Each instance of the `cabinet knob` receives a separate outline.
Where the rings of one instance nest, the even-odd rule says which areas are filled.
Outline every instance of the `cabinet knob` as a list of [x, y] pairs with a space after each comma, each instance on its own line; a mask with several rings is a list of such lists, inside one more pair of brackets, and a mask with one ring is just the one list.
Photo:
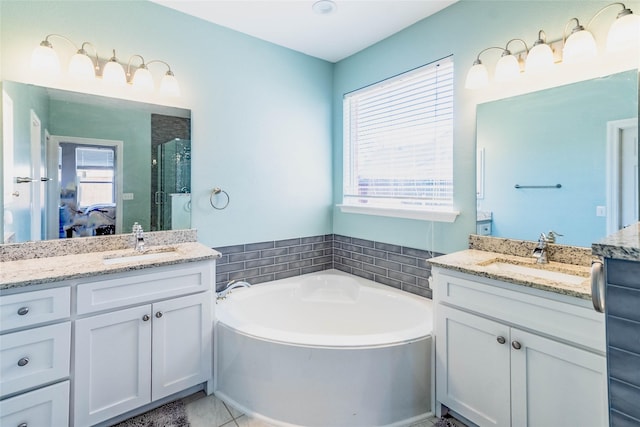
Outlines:
[[155, 315], [156, 318], [161, 318], [163, 315], [164, 314], [160, 311], [158, 311]]
[[497, 338], [497, 342], [500, 344], [505, 344], [506, 340], [503, 336], [498, 336]]
[[28, 364], [29, 362], [29, 358], [25, 357], [24, 357], [20, 359], [19, 360], [17, 364], [18, 366], [22, 367]]
[[150, 320], [150, 316], [146, 314], [144, 316], [143, 314], [142, 320], [145, 321], [145, 322]]
[[29, 311], [29, 307], [22, 307], [18, 309], [17, 314], [21, 316], [22, 316], [26, 315]]
[[16, 427], [28, 427], [28, 424], [24, 422], [20, 424]]
[[517, 350], [520, 350], [522, 347], [521, 343], [520, 343], [517, 341], [513, 341], [512, 343], [512, 347]]

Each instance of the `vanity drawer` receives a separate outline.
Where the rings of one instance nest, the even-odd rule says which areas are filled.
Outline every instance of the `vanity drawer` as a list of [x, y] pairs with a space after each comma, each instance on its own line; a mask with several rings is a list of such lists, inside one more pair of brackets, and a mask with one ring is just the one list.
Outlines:
[[150, 272], [139, 271], [122, 274], [107, 276], [100, 280], [95, 279], [77, 285], [77, 311], [78, 315], [129, 306], [209, 290], [213, 282], [213, 262], [198, 262], [196, 263], [181, 264], [147, 270]]
[[69, 381], [66, 381], [26, 393], [1, 401], [0, 402], [0, 426], [18, 426], [57, 427], [69, 425]]
[[23, 328], [70, 317], [70, 287], [61, 287], [31, 292], [26, 292], [10, 295], [0, 296], [0, 331], [4, 332], [20, 328]]
[[605, 331], [604, 316], [591, 308], [571, 304], [519, 291], [517, 285], [501, 282], [502, 286], [493, 285], [491, 280], [462, 273], [452, 275], [444, 273], [439, 269], [433, 269], [436, 286], [437, 300], [443, 304], [479, 314], [485, 317], [500, 321], [522, 329], [535, 331], [540, 334], [583, 346], [604, 353], [605, 349]]
[[11, 333], [0, 336], [0, 395], [4, 396], [10, 394], [69, 376], [70, 364], [70, 321], [58, 324]]

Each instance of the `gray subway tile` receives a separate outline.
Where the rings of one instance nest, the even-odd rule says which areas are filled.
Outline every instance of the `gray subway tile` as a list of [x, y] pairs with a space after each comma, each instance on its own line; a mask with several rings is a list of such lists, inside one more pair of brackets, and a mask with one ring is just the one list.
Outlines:
[[387, 257], [388, 253], [382, 250], [373, 249], [367, 248], [363, 248], [363, 254], [366, 255], [385, 260]]
[[324, 256], [324, 251], [322, 250], [316, 250], [318, 251], [314, 251], [304, 252], [300, 254], [301, 258], [302, 259], [306, 259], [319, 257]]
[[308, 259], [304, 260], [291, 262], [290, 261], [288, 269], [299, 269], [304, 267], [308, 267], [312, 265], [313, 265], [313, 263], [312, 259]]
[[278, 280], [297, 276], [301, 275], [301, 270], [299, 269], [288, 269], [288, 270], [281, 272], [279, 272], [275, 273], [275, 280]]
[[222, 255], [221, 257], [216, 260], [216, 265], [218, 265], [227, 264], [229, 261], [229, 255]]
[[417, 281], [417, 280], [416, 276], [411, 275], [399, 272], [393, 271], [390, 270], [388, 273], [388, 277], [401, 281], [404, 284], [416, 285]]
[[279, 256], [274, 258], [276, 264], [291, 262], [300, 260], [300, 254], [290, 254], [292, 255]]
[[317, 257], [312, 259], [314, 265], [320, 264], [324, 264], [331, 263], [332, 261], [332, 257], [330, 256], [320, 256], [322, 257]]
[[375, 246], [375, 242], [368, 240], [357, 238], [352, 238], [352, 244], [360, 246], [370, 248], [374, 248]]
[[286, 247], [284, 248], [278, 248], [262, 250], [260, 252], [260, 256], [263, 257], [272, 257], [285, 255], [288, 253], [288, 249]]
[[401, 282], [394, 279], [392, 279], [388, 277], [380, 275], [376, 275], [374, 280], [379, 283], [381, 283], [398, 289], [402, 289], [401, 284]]
[[323, 251], [324, 255], [333, 255], [334, 253], [334, 252], [333, 248], [327, 248], [329, 249], [324, 249]]
[[398, 262], [402, 264], [414, 266], [416, 265], [416, 258], [403, 255], [393, 254], [395, 253], [389, 253], [388, 256], [388, 260], [391, 261]]
[[275, 280], [275, 276], [272, 274], [267, 274], [265, 275], [261, 275], [250, 279], [250, 283], [253, 285], [269, 282]]
[[352, 274], [369, 280], [374, 281], [375, 277], [375, 274], [363, 270], [357, 269], [352, 269], [351, 275]]
[[362, 247], [351, 244], [343, 243], [342, 245], [342, 249], [348, 251], [356, 253], [362, 253], [363, 249]]
[[352, 267], [342, 263], [335, 263], [334, 261], [334, 268], [341, 271], [351, 274], [353, 270]]
[[316, 250], [324, 249], [324, 250], [333, 248], [332, 242], [323, 242], [325, 241], [322, 242], [313, 244], [313, 249]]
[[349, 259], [344, 259], [343, 262], [344, 264], [354, 268], [362, 269], [363, 267], [361, 262], [356, 261]]
[[397, 271], [402, 271], [402, 267], [400, 263], [387, 261], [386, 260], [376, 259], [375, 261], [375, 265], [381, 267], [392, 270]]
[[432, 253], [430, 251], [412, 248], [407, 247], [403, 247], [402, 252], [404, 255], [411, 256], [417, 258], [426, 259], [430, 258]]
[[411, 293], [417, 295], [427, 298], [431, 299], [432, 297], [432, 290], [430, 289], [412, 285], [404, 283], [402, 288], [403, 290]]
[[265, 242], [261, 242], [255, 243], [245, 244], [245, 251], [256, 251], [265, 249], [269, 249], [274, 247], [274, 242], [272, 241], [267, 241]]
[[260, 274], [265, 274], [279, 272], [285, 271], [288, 269], [287, 264], [278, 264], [276, 265], [268, 266], [260, 268]]
[[295, 253], [308, 252], [313, 250], [313, 245], [311, 244], [306, 244], [304, 245], [290, 246], [289, 249], [289, 253]]
[[215, 248], [213, 248], [224, 255], [228, 254], [244, 252], [245, 251], [245, 247], [241, 244], [242, 245], [234, 245]]
[[322, 271], [324, 270], [324, 266], [322, 265], [315, 265], [317, 266], [306, 267], [302, 269], [302, 274], [307, 274]]
[[387, 276], [387, 269], [373, 265], [369, 264], [362, 264], [362, 270], [373, 273], [377, 275]]
[[334, 234], [328, 234], [324, 235], [324, 240], [327, 241], [333, 242], [335, 239], [335, 238]]
[[260, 270], [259, 268], [255, 268], [253, 269], [243, 270], [229, 273], [229, 279], [232, 280], [247, 280], [253, 277], [256, 277], [260, 275]]
[[430, 270], [415, 267], [406, 265], [403, 265], [401, 271], [405, 273], [414, 275], [418, 277], [426, 278], [430, 276], [431, 273]]
[[274, 259], [272, 258], [265, 258], [261, 259], [248, 261], [247, 260], [244, 267], [248, 269], [252, 268], [261, 267], [274, 264]]
[[217, 266], [215, 271], [219, 274], [220, 273], [234, 272], [245, 269], [244, 268], [244, 262], [240, 262], [236, 263], [231, 263], [223, 265]]
[[316, 243], [323, 242], [324, 240], [324, 236], [309, 236], [311, 237], [306, 237], [301, 239], [301, 243], [303, 244], [312, 243]]
[[375, 248], [378, 249], [393, 253], [400, 254], [402, 253], [402, 247], [398, 245], [383, 243], [379, 242], [375, 242]]
[[341, 249], [334, 249], [333, 252], [335, 256], [340, 257], [348, 258], [352, 258], [352, 253]]
[[364, 263], [370, 264], [374, 264], [374, 258], [370, 256], [362, 255], [363, 254], [354, 253], [352, 257], [352, 259], [359, 261], [361, 261]]
[[351, 243], [353, 238], [345, 236], [341, 235], [334, 235], [335, 242], [336, 241], [342, 243]]
[[637, 404], [640, 402], [640, 388], [631, 385], [614, 379], [610, 379], [609, 384], [610, 386], [609, 391], [611, 408], [636, 419], [640, 419], [640, 405]]
[[255, 260], [260, 258], [260, 252], [256, 251], [251, 251], [253, 252], [245, 252], [234, 254], [229, 255], [229, 261], [230, 263], [243, 261], [250, 260]]
[[300, 238], [294, 238], [290, 239], [282, 240], [275, 242], [275, 247], [282, 247], [298, 245], [300, 244]]

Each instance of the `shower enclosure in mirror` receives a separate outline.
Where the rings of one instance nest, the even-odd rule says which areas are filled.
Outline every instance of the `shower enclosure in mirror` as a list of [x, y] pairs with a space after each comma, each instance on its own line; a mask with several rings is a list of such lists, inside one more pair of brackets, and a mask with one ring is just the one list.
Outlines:
[[558, 238], [558, 243], [586, 247], [624, 226], [638, 221], [638, 95], [638, 70], [625, 72], [477, 105], [478, 184], [478, 228], [495, 236], [526, 240], [537, 240], [541, 232], [555, 231], [563, 235]]
[[[190, 204], [186, 202], [190, 192], [190, 110], [66, 91], [3, 80], [2, 84], [3, 100], [3, 191], [2, 230], [4, 243], [33, 240], [91, 236], [130, 232], [133, 223], [138, 222], [147, 230], [163, 230], [190, 227]], [[161, 157], [167, 165], [160, 170], [152, 165], [158, 158], [158, 146], [168, 147]], [[172, 216], [171, 208], [181, 203], [169, 203], [177, 193], [184, 209]], [[157, 198], [156, 193], [165, 193], [166, 197]]]

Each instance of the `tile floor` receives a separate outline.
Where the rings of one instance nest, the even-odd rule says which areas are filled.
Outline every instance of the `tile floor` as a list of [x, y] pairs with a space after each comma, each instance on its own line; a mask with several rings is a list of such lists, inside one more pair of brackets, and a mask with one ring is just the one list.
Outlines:
[[[260, 420], [245, 415], [213, 396], [206, 396], [203, 391], [183, 399], [191, 427], [272, 427], [271, 425]], [[412, 425], [411, 427], [432, 427], [437, 420], [436, 416]]]

